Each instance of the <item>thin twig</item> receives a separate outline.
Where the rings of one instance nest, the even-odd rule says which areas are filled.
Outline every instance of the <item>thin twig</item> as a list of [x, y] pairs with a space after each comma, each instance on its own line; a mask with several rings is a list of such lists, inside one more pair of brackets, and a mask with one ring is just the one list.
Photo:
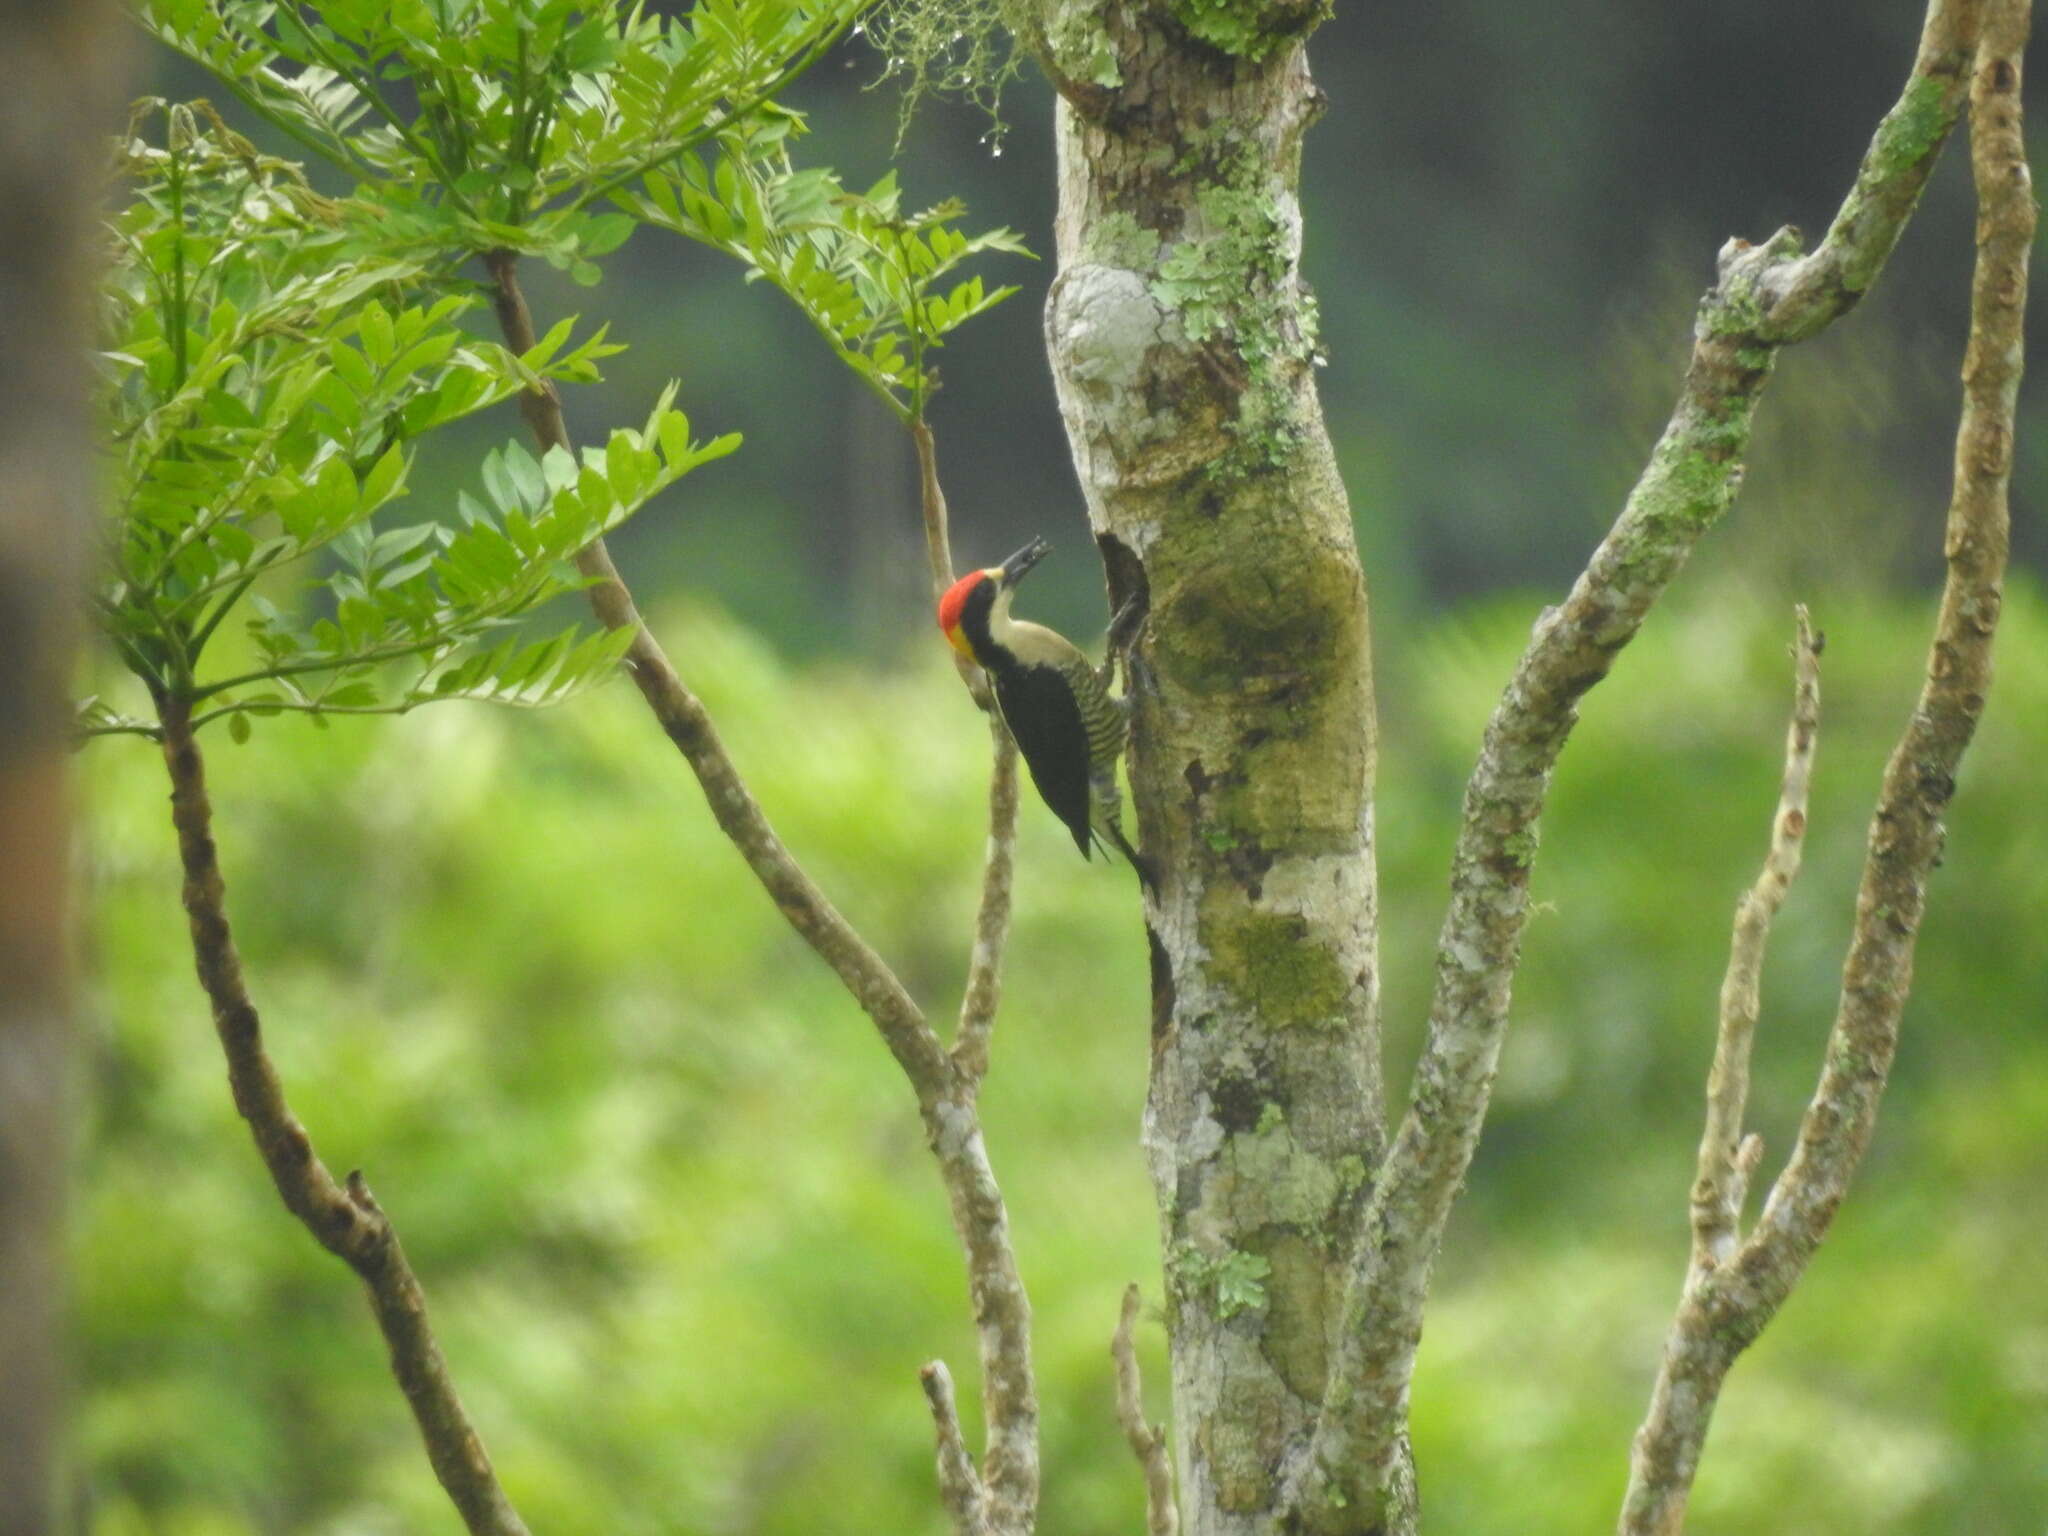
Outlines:
[[952, 1521], [955, 1536], [982, 1536], [987, 1530], [986, 1493], [963, 1441], [950, 1374], [943, 1361], [933, 1360], [920, 1369], [919, 1378], [933, 1418], [936, 1440], [937, 1475], [942, 1501]]
[[1146, 1483], [1147, 1536], [1177, 1536], [1178, 1520], [1170, 1457], [1165, 1436], [1160, 1427], [1149, 1423], [1145, 1414], [1141, 1376], [1135, 1350], [1135, 1329], [1141, 1306], [1140, 1287], [1132, 1282], [1124, 1293], [1119, 1321], [1110, 1346], [1115, 1369], [1117, 1419], [1128, 1443], [1143, 1471]]
[[1428, 1032], [1403, 1121], [1378, 1175], [1360, 1234], [1317, 1429], [1295, 1485], [1309, 1530], [1342, 1526], [1384, 1491], [1393, 1475], [1431, 1266], [1483, 1124], [1505, 1028], [1511, 984], [1528, 912], [1528, 886], [1548, 777], [1576, 720], [1578, 701], [1601, 680], [1738, 488], [1753, 412], [1782, 345], [1812, 333], [1857, 303], [1885, 262], [1962, 107], [1977, 28], [1978, 0], [1931, 0], [1918, 54], [1900, 101], [1880, 123], [1854, 185], [1819, 251], [1803, 256], [1797, 231], [1783, 230], [1759, 247], [1733, 240], [1721, 251], [1717, 283], [1702, 302], [1688, 375], [1674, 413], [1620, 516], [1561, 607], [1544, 613], [1491, 720], [1467, 791], [1452, 875], [1452, 897], [1440, 936]]
[[259, 1017], [246, 989], [226, 912], [224, 882], [218, 864], [202, 757], [193, 734], [189, 701], [169, 696], [158, 702], [184, 876], [183, 893], [199, 980], [212, 1006], [216, 1030], [227, 1060], [233, 1098], [285, 1205], [327, 1249], [348, 1264], [364, 1283], [390, 1353], [391, 1367], [413, 1411], [437, 1477], [473, 1536], [526, 1536], [527, 1528], [501, 1490], [481, 1440], [460, 1403], [448, 1367], [428, 1323], [424, 1296], [389, 1221], [356, 1171], [343, 1186], [334, 1179], [286, 1102], [280, 1080], [264, 1047]]
[[[682, 680], [639, 614], [601, 539], [577, 555], [593, 609], [606, 628], [633, 631], [625, 665], [650, 709], [697, 776], [714, 818], [793, 928], [832, 969], [874, 1024], [913, 1088], [964, 1253], [981, 1357], [986, 1435], [983, 1472], [989, 1528], [997, 1536], [1028, 1533], [1035, 1517], [1039, 1486], [1038, 1415], [1031, 1360], [1030, 1307], [1012, 1248], [1004, 1203], [988, 1159], [975, 1103], [979, 1082], [944, 1047], [898, 977], [811, 880], [778, 837], [726, 751], [703, 705]], [[501, 249], [484, 258], [494, 283], [496, 311], [508, 346], [522, 355], [535, 345], [532, 320], [516, 277], [517, 254]], [[572, 449], [557, 393], [546, 382], [521, 396], [521, 412], [540, 447]]]
[[[700, 700], [688, 689], [643, 621], [602, 540], [595, 541], [577, 556], [578, 571], [591, 580], [588, 599], [607, 629], [630, 629], [635, 636], [625, 658], [628, 671], [662, 727], [699, 776], [714, 816], [790, 923], [838, 975], [872, 1019], [925, 1106], [946, 1098], [953, 1078], [950, 1060], [901, 982], [794, 861], [740, 777]], [[498, 317], [508, 345], [522, 356], [535, 344], [532, 320], [516, 280], [516, 253], [498, 250], [485, 259], [495, 282]], [[520, 409], [539, 446], [574, 452], [552, 383], [521, 394]]]
[[919, 464], [920, 486], [920, 504], [934, 603], [952, 586], [955, 576], [950, 544], [948, 509], [937, 471], [934, 439], [928, 423], [920, 417], [912, 420], [909, 425]]
[[[1770, 849], [1757, 880], [1738, 902], [1720, 1003], [1715, 1053], [1708, 1081], [1706, 1120], [1690, 1201], [1692, 1233], [1690, 1260], [1646, 1416], [1633, 1444], [1630, 1494], [1621, 1529], [1628, 1536], [1677, 1529], [1661, 1522], [1680, 1514], [1700, 1446], [1691, 1432], [1694, 1415], [1711, 1409], [1711, 1393], [1701, 1402], [1699, 1387], [1725, 1369], [1703, 1300], [1714, 1273], [1736, 1253], [1742, 1205], [1762, 1150], [1761, 1138], [1742, 1135], [1752, 1041], [1760, 1007], [1760, 977], [1770, 926], [1800, 868], [1818, 726], [1820, 640], [1802, 605], [1797, 611], [1795, 690], [1778, 808], [1773, 819]], [[1674, 1512], [1669, 1496], [1680, 1490]]]
[[989, 1041], [1001, 994], [1001, 971], [1012, 907], [1014, 844], [1019, 799], [1016, 748], [1000, 718], [992, 712], [989, 718], [992, 752], [989, 810], [990, 827], [975, 936], [951, 1055], [964, 1076], [977, 1083], [985, 1077], [989, 1061]]
[[2022, 369], [2027, 268], [2036, 217], [2022, 133], [2021, 58], [2030, 23], [2030, 0], [1987, 0], [1971, 84], [1971, 158], [1979, 209], [1970, 337], [1963, 369], [1964, 399], [1945, 542], [1948, 571], [1922, 692], [1886, 769], [1870, 834], [1840, 999], [1814, 1098], [1804, 1115], [1794, 1152], [1732, 1260], [1705, 1274], [1682, 1301], [1659, 1382], [1665, 1418], [1656, 1400], [1637, 1444], [1620, 1529], [1628, 1536], [1669, 1536], [1681, 1529], [1694, 1470], [1726, 1370], [1774, 1317], [1818, 1250], [1869, 1141], [1895, 1052], [1929, 875], [1943, 850], [1942, 816], [1988, 691], [2007, 551], [2015, 402]]
[[1803, 1260], [1842, 1195], [1871, 1130], [1907, 992], [1927, 877], [1940, 858], [1945, 833], [1940, 820], [1988, 693], [2009, 540], [2009, 491], [2015, 435], [2015, 404], [2024, 362], [2024, 324], [2029, 255], [2037, 217], [2022, 131], [2021, 60], [2030, 25], [2030, 0], [1987, 0], [1985, 32], [1972, 82], [1971, 160], [1979, 206], [1970, 336], [1963, 369], [1964, 397], [1945, 538], [1947, 576], [1920, 699], [1887, 766], [1872, 825], [1840, 1003], [1824, 1070], [1791, 1161], [1773, 1190], [1749, 1244], [1760, 1258]]
[[[1011, 915], [1015, 832], [1018, 807], [1016, 747], [995, 708], [984, 672], [956, 652], [953, 659], [965, 686], [989, 716], [992, 748], [989, 832], [973, 950], [951, 1055], [959, 1069], [977, 1085], [986, 1074], [989, 1058], [989, 1039], [1000, 998], [1001, 969]], [[937, 471], [934, 439], [926, 421], [918, 415], [909, 424], [919, 463], [921, 512], [934, 602], [954, 583], [947, 504]]]
[[1795, 699], [1788, 731], [1780, 799], [1773, 819], [1770, 849], [1758, 878], [1736, 905], [1729, 961], [1720, 995], [1716, 1047], [1707, 1087], [1707, 1115], [1691, 1197], [1692, 1271], [1700, 1274], [1725, 1262], [1733, 1254], [1748, 1183], [1740, 1151], [1752, 1042], [1760, 1007], [1761, 972], [1771, 925], [1800, 869], [1819, 717], [1819, 657], [1823, 641], [1813, 630], [1804, 605], [1796, 609]]
[[[932, 589], [932, 599], [935, 604], [953, 584], [955, 574], [950, 545], [948, 508], [937, 470], [935, 444], [929, 425], [920, 415], [910, 419], [909, 426], [919, 463], [920, 503]], [[984, 673], [964, 656], [954, 652], [954, 662], [964, 684], [982, 709], [994, 715], [993, 698]]]

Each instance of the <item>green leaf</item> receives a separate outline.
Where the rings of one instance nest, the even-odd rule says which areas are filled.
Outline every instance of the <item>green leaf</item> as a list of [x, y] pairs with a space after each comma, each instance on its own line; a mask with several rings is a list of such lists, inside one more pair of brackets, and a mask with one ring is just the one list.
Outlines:
[[669, 465], [676, 466], [689, 462], [692, 458], [688, 418], [681, 411], [667, 411], [658, 418], [656, 429], [663, 456]]
[[500, 451], [502, 462], [520, 502], [529, 509], [539, 509], [549, 500], [550, 490], [539, 463], [523, 445], [515, 441], [506, 443]]
[[558, 321], [538, 342], [535, 346], [522, 356], [521, 361], [537, 373], [542, 372], [568, 339], [575, 325], [575, 317], [571, 316]]
[[395, 444], [375, 462], [362, 482], [361, 499], [367, 505], [373, 507], [381, 506], [397, 493], [401, 486], [408, 465], [402, 448]]
[[629, 214], [615, 212], [597, 215], [588, 220], [579, 243], [586, 256], [595, 257], [606, 255], [620, 247], [631, 236], [638, 224]]
[[345, 342], [336, 340], [327, 354], [336, 374], [358, 398], [367, 398], [375, 390], [375, 372], [364, 355]]
[[393, 322], [381, 305], [372, 300], [363, 308], [359, 322], [359, 331], [365, 354], [371, 364], [380, 370], [390, 363], [395, 354], [395, 342]]

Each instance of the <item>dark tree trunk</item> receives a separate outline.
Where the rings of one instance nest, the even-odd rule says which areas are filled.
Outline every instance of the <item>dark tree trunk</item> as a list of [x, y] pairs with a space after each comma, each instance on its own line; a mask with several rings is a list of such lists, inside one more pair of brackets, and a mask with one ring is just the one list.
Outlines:
[[80, 559], [92, 488], [88, 354], [95, 241], [93, 224], [119, 51], [115, 7], [97, 0], [60, 5], [8, 0], [0, 4], [0, 861], [0, 1271], [0, 1536], [34, 1536], [56, 1529], [60, 1408], [61, 1230], [67, 1064], [67, 707], [75, 651]]

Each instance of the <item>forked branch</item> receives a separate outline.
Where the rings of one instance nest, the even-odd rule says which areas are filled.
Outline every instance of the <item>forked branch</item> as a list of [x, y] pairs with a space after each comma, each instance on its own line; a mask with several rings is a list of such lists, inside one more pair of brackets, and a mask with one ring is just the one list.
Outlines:
[[1545, 792], [1584, 695], [1600, 681], [1738, 488], [1753, 412], [1782, 345], [1809, 336], [1857, 302], [1883, 266], [1963, 105], [1980, 22], [1979, 0], [1931, 0], [1917, 58], [1898, 103], [1879, 125], [1857, 178], [1819, 249], [1803, 255], [1797, 231], [1783, 230], [1759, 247], [1733, 240], [1721, 251], [1717, 282], [1701, 303], [1690, 364], [1675, 411], [1624, 508], [1562, 605], [1543, 614], [1491, 720], [1466, 794], [1426, 1038], [1404, 1118], [1374, 1184], [1340, 1318], [1328, 1383], [1312, 1445], [1296, 1480], [1302, 1518], [1310, 1530], [1354, 1528], [1362, 1510], [1382, 1500], [1394, 1474], [1431, 1265], [1483, 1124], [1504, 1033]]
[[1772, 824], [1770, 847], [1760, 876], [1738, 903], [1719, 1006], [1716, 1046], [1708, 1081], [1706, 1119], [1691, 1196], [1692, 1250], [1690, 1271], [1698, 1276], [1726, 1262], [1734, 1250], [1749, 1180], [1762, 1146], [1744, 1147], [1742, 1125], [1748, 1089], [1752, 1043], [1760, 1009], [1761, 973], [1771, 926], [1801, 866], [1819, 718], [1819, 660], [1824, 638], [1813, 630], [1804, 605], [1796, 610], [1794, 703], [1788, 730], [1780, 799]]
[[1757, 1224], [1728, 1260], [1688, 1280], [1644, 1433], [1638, 1438], [1621, 1526], [1624, 1536], [1666, 1536], [1680, 1529], [1698, 1455], [1726, 1370], [1783, 1306], [1824, 1237], [1867, 1146], [1894, 1056], [1928, 881], [1943, 845], [1942, 817], [1988, 692], [2007, 552], [2015, 405], [2022, 367], [2028, 261], [2036, 215], [2022, 133], [2021, 58], [2030, 25], [2030, 0], [1987, 0], [1971, 85], [1971, 158], [1978, 205], [1970, 335], [1963, 368], [1963, 401], [1945, 543], [1947, 576], [1921, 695], [1886, 768], [1870, 833], [1839, 1003], [1817, 1087], [1787, 1166], [1771, 1190]]
[[1797, 617], [1794, 707], [1788, 732], [1781, 792], [1766, 860], [1757, 880], [1738, 902], [1720, 1003], [1715, 1053], [1708, 1081], [1706, 1119], [1691, 1196], [1692, 1243], [1689, 1265], [1645, 1421], [1634, 1440], [1630, 1490], [1622, 1524], [1623, 1533], [1677, 1531], [1714, 1399], [1729, 1359], [1705, 1302], [1716, 1272], [1735, 1255], [1746, 1190], [1763, 1151], [1760, 1137], [1742, 1135], [1752, 1044], [1760, 1006], [1760, 977], [1771, 924], [1800, 868], [1818, 726], [1818, 661], [1821, 644], [1802, 605]]
[[935, 1427], [937, 1476], [942, 1502], [948, 1513], [955, 1536], [983, 1536], [987, 1529], [987, 1494], [965, 1445], [960, 1427], [951, 1375], [942, 1361], [933, 1360], [920, 1369], [920, 1380]]
[[158, 701], [183, 871], [183, 894], [198, 977], [211, 1004], [215, 1027], [226, 1057], [233, 1099], [285, 1204], [325, 1248], [348, 1264], [363, 1282], [389, 1350], [392, 1368], [417, 1420], [434, 1471], [473, 1536], [526, 1536], [527, 1528], [500, 1488], [480, 1438], [467, 1418], [427, 1318], [425, 1299], [392, 1226], [357, 1171], [336, 1182], [290, 1109], [264, 1045], [259, 1017], [245, 985], [225, 906], [203, 759], [192, 731], [189, 701], [168, 696]]
[[[1006, 1210], [987, 1155], [976, 1107], [1009, 912], [1009, 840], [1015, 809], [1014, 768], [998, 745], [991, 800], [995, 813], [975, 948], [957, 1051], [947, 1050], [897, 976], [808, 876], [780, 840], [728, 754], [701, 702], [685, 684], [642, 618], [601, 539], [577, 556], [594, 612], [605, 627], [633, 632], [625, 663], [645, 702], [698, 778], [714, 817], [793, 929], [825, 960], [873, 1023], [912, 1086], [965, 1256], [981, 1359], [986, 1440], [981, 1473], [988, 1529], [995, 1536], [1029, 1532], [1035, 1514], [1039, 1475], [1036, 1395], [1031, 1360], [1029, 1305], [1010, 1242]], [[515, 252], [498, 250], [487, 256], [498, 319], [507, 345], [522, 355], [536, 344], [531, 317], [517, 281]], [[522, 395], [521, 412], [541, 449], [572, 448], [558, 398], [551, 384]], [[933, 556], [935, 578], [944, 554], [943, 498], [939, 498]]]

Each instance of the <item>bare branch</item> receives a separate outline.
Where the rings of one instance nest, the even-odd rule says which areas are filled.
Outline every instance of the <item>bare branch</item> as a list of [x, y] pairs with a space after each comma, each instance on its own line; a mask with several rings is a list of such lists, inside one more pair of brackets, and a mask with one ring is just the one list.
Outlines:
[[[950, 545], [948, 507], [938, 475], [934, 440], [928, 424], [919, 416], [909, 424], [919, 463], [921, 512], [932, 584], [932, 599], [935, 605], [953, 583], [955, 574]], [[954, 663], [965, 686], [983, 711], [994, 713], [993, 696], [983, 672], [964, 656], [954, 651]]]
[[1622, 1536], [1652, 1536], [1678, 1530], [1719, 1383], [1727, 1367], [1702, 1298], [1713, 1274], [1735, 1254], [1742, 1205], [1763, 1147], [1758, 1136], [1742, 1136], [1752, 1039], [1759, 1010], [1760, 975], [1770, 927], [1800, 866], [1818, 724], [1818, 660], [1821, 643], [1802, 605], [1797, 612], [1795, 699], [1788, 733], [1782, 786], [1768, 854], [1758, 879], [1738, 902], [1720, 1005], [1715, 1055], [1708, 1082], [1706, 1123], [1691, 1197], [1692, 1243], [1690, 1261], [1646, 1417], [1634, 1441], [1629, 1491], [1621, 1524]]
[[1794, 706], [1788, 731], [1780, 799], [1772, 824], [1771, 846], [1759, 877], [1738, 903], [1720, 1003], [1716, 1047], [1707, 1087], [1707, 1116], [1691, 1198], [1693, 1238], [1691, 1269], [1698, 1274], [1722, 1264], [1733, 1254], [1748, 1181], [1740, 1153], [1752, 1041], [1760, 1007], [1761, 972], [1771, 924], [1800, 869], [1818, 727], [1819, 699], [1819, 657], [1824, 638], [1814, 632], [1804, 605], [1796, 613]]
[[1120, 1318], [1111, 1343], [1116, 1379], [1116, 1409], [1118, 1422], [1145, 1475], [1147, 1496], [1147, 1536], [1176, 1536], [1179, 1522], [1167, 1441], [1160, 1427], [1148, 1423], [1145, 1413], [1141, 1377], [1135, 1350], [1135, 1329], [1141, 1302], [1139, 1286], [1132, 1282], [1123, 1295]]
[[1779, 1299], [1817, 1246], [1867, 1144], [1897, 1039], [1928, 877], [1939, 859], [1945, 834], [1940, 820], [1988, 693], [2007, 553], [2015, 403], [2023, 365], [2027, 270], [2036, 214], [2022, 133], [2020, 62], [2030, 23], [2030, 0], [1987, 0], [1984, 35], [1972, 83], [1972, 163], [1979, 206], [1970, 338], [1963, 368], [1964, 397], [1945, 543], [1948, 572], [1920, 699], [1887, 766], [1872, 825], [1840, 1001], [1816, 1095], [1802, 1121], [1798, 1143], [1737, 1263], [1745, 1278]]
[[989, 1058], [989, 1039], [1000, 1000], [1002, 963], [1011, 913], [1015, 834], [1019, 800], [1016, 749], [1000, 717], [991, 710], [989, 722], [993, 756], [989, 800], [990, 828], [974, 942], [952, 1055], [961, 1073], [977, 1085], [986, 1075]]
[[1489, 725], [1467, 792], [1452, 874], [1452, 896], [1441, 934], [1427, 1038], [1402, 1125], [1374, 1183], [1344, 1304], [1328, 1387], [1299, 1487], [1310, 1529], [1355, 1519], [1361, 1501], [1379, 1498], [1392, 1478], [1431, 1264], [1482, 1127], [1500, 1051], [1548, 777], [1575, 722], [1578, 702], [1600, 680], [1737, 491], [1754, 410], [1782, 344], [1814, 333], [1859, 300], [1884, 264], [1961, 109], [1978, 20], [1978, 0], [1931, 0], [1918, 55], [1900, 100], [1876, 131], [1855, 184], [1818, 251], [1802, 257], [1797, 231], [1783, 230], [1759, 247], [1732, 240], [1721, 251], [1717, 282], [1702, 301], [1688, 373], [1673, 415], [1621, 514], [1562, 605], [1543, 614]]
[[[974, 945], [951, 1056], [969, 1080], [978, 1084], [987, 1072], [989, 1039], [1000, 998], [1001, 969], [1011, 910], [1014, 841], [1018, 803], [1015, 746], [995, 706], [985, 674], [964, 656], [954, 652], [954, 664], [970, 694], [989, 717], [993, 757], [990, 793], [990, 827]], [[921, 510], [934, 603], [954, 584], [954, 566], [950, 547], [948, 507], [938, 475], [933, 435], [926, 420], [918, 416], [909, 423], [919, 465]]]
[[[1988, 692], [2007, 550], [2015, 401], [2023, 363], [2023, 327], [2028, 259], [2036, 217], [2022, 133], [2020, 74], [2031, 0], [1987, 0], [1971, 84], [1971, 158], [1979, 208], [1970, 338], [1963, 368], [1964, 398], [1945, 544], [1948, 572], [1920, 699], [1886, 768], [1871, 830], [1841, 994], [1816, 1093], [1802, 1120], [1797, 1145], [1752, 1231], [1728, 1261], [1691, 1277], [1673, 1328], [1649, 1418], [1638, 1440], [1621, 1528], [1626, 1536], [1663, 1536], [1680, 1528], [1699, 1452], [1726, 1371], [1775, 1316], [1817, 1250], [1868, 1144], [1895, 1051], [1928, 879], [1944, 844], [1941, 817]], [[1761, 1152], [1752, 1136], [1740, 1157], [1753, 1169]]]
[[937, 602], [953, 583], [955, 575], [950, 545], [948, 509], [937, 472], [934, 439], [928, 424], [920, 418], [911, 421], [910, 430], [917, 454], [920, 476], [920, 502], [931, 581], [933, 602]]
[[982, 1536], [987, 1530], [985, 1491], [964, 1443], [958, 1419], [951, 1376], [943, 1361], [935, 1360], [920, 1368], [919, 1377], [933, 1417], [937, 1446], [937, 1474], [942, 1500], [949, 1514], [956, 1536]]
[[500, 1488], [481, 1440], [466, 1416], [427, 1318], [424, 1296], [392, 1226], [358, 1173], [351, 1172], [345, 1188], [334, 1179], [290, 1109], [263, 1042], [259, 1017], [245, 986], [225, 907], [225, 888], [213, 836], [203, 760], [192, 732], [189, 701], [168, 697], [159, 702], [184, 878], [183, 893], [199, 980], [211, 1003], [216, 1030], [226, 1056], [232, 1095], [284, 1203], [326, 1249], [347, 1263], [364, 1283], [390, 1353], [392, 1369], [412, 1409], [437, 1477], [473, 1536], [526, 1536], [527, 1528]]
[[1006, 1210], [987, 1157], [974, 1100], [975, 1085], [960, 1074], [958, 1091], [927, 1118], [928, 1138], [939, 1164], [957, 1234], [965, 1254], [981, 1364], [985, 1429], [983, 1467], [989, 1525], [992, 1536], [1026, 1536], [1033, 1529], [1039, 1478], [1038, 1415], [1031, 1359], [1030, 1308], [1011, 1245]]
[[[594, 580], [588, 591], [594, 613], [607, 628], [633, 630], [626, 666], [654, 716], [694, 770], [715, 819], [791, 926], [833, 970], [875, 1026], [913, 1088], [968, 1267], [969, 1291], [980, 1347], [986, 1429], [983, 1474], [988, 1529], [997, 1536], [1027, 1533], [1035, 1516], [1039, 1482], [1037, 1408], [1031, 1360], [1030, 1307], [1009, 1237], [1006, 1209], [987, 1156], [975, 1102], [980, 1080], [945, 1048], [897, 976], [810, 879], [779, 839], [730, 758], [701, 702], [687, 687], [646, 625], [601, 539], [577, 556], [578, 569]], [[516, 278], [516, 253], [497, 250], [486, 257], [506, 345], [523, 354], [535, 344], [531, 317]], [[991, 1014], [1008, 904], [1007, 838], [1003, 858], [985, 879], [981, 930], [997, 934], [978, 977], [970, 975], [968, 1001], [983, 997]], [[521, 396], [521, 412], [540, 447], [571, 447], [558, 396], [546, 385]], [[973, 1031], [985, 1062], [987, 1020]], [[993, 803], [1004, 773], [999, 752]], [[1014, 764], [1008, 797], [1014, 825]], [[945, 527], [940, 499], [937, 526]]]

